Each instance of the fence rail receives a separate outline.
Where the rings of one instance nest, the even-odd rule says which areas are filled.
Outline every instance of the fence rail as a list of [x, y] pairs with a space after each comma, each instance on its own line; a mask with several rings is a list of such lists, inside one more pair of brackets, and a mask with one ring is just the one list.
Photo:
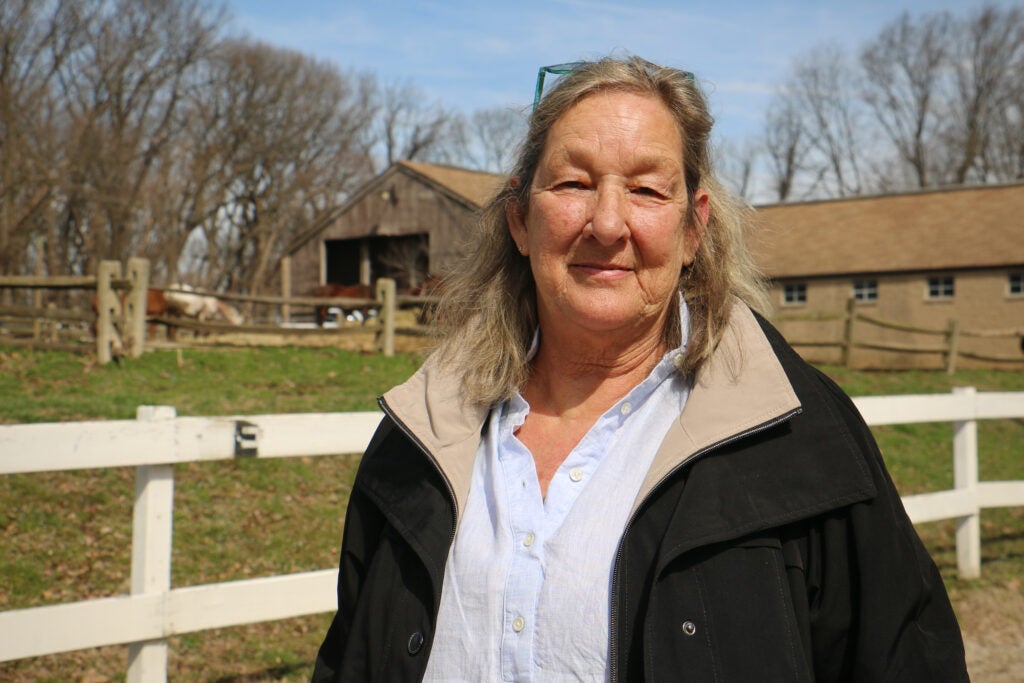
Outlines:
[[[946, 371], [951, 374], [956, 370], [957, 359], [961, 357], [1002, 366], [1024, 363], [1024, 356], [983, 354], [963, 350], [960, 346], [960, 340], [965, 337], [990, 339], [997, 338], [1024, 338], [1024, 328], [1010, 328], [994, 330], [962, 330], [958, 319], [952, 317], [944, 328], [929, 328], [880, 319], [857, 311], [855, 298], [847, 299], [846, 313], [784, 314], [773, 319], [778, 323], [825, 323], [841, 321], [844, 327], [838, 339], [800, 339], [787, 336], [789, 343], [796, 347], [837, 348], [841, 351], [841, 365], [852, 367], [853, 350], [857, 348], [901, 353], [942, 355]], [[858, 340], [854, 333], [856, 322], [909, 334], [929, 335], [941, 337], [942, 341], [934, 345]]]
[[[166, 681], [169, 636], [178, 634], [326, 612], [335, 609], [336, 570], [332, 569], [178, 588], [170, 587], [173, 507], [174, 464], [245, 457], [266, 458], [314, 456], [362, 452], [381, 416], [375, 412], [209, 417], [178, 417], [172, 407], [142, 406], [133, 420], [0, 426], [0, 475], [108, 467], [136, 467], [130, 595], [0, 612], [0, 662], [120, 643], [129, 645], [127, 681]], [[978, 482], [977, 420], [984, 419], [1015, 419], [1024, 417], [1024, 392], [978, 393], [971, 387], [948, 394], [860, 397], [854, 401], [869, 425], [939, 422], [953, 422], [954, 489], [903, 497], [904, 504], [914, 523], [957, 518], [956, 542], [959, 574], [965, 578], [979, 576], [981, 568], [980, 511], [990, 507], [1024, 506], [1024, 481]]]
[[[398, 327], [395, 314], [399, 307], [428, 306], [437, 302], [437, 296], [398, 295], [394, 279], [379, 278], [371, 298], [251, 295], [194, 289], [154, 288], [163, 291], [213, 298], [220, 302], [232, 302], [280, 310], [284, 325], [270, 316], [272, 322], [237, 324], [147, 312], [147, 291], [150, 287], [148, 259], [132, 258], [125, 265], [126, 277], [121, 277], [122, 267], [118, 261], [102, 261], [95, 276], [0, 276], [0, 289], [33, 289], [37, 291], [56, 289], [83, 289], [95, 292], [94, 312], [59, 310], [54, 307], [0, 305], [0, 323], [6, 323], [6, 332], [22, 332], [21, 336], [0, 336], [0, 344], [67, 350], [95, 350], [97, 359], [102, 364], [121, 357], [136, 358], [154, 341], [147, 339], [146, 323], [160, 323], [170, 330], [188, 329], [196, 334], [195, 344], [219, 343], [253, 345], [278, 342], [281, 338], [291, 341], [323, 335], [341, 337], [373, 334], [374, 347], [384, 355], [394, 355], [396, 334], [420, 337], [428, 333], [422, 325]], [[373, 308], [380, 312], [375, 322], [362, 325], [305, 328], [288, 324], [293, 308], [319, 309], [332, 307], [347, 310]], [[69, 343], [57, 338], [57, 322], [93, 323], [94, 343]], [[210, 341], [201, 335], [219, 335]]]

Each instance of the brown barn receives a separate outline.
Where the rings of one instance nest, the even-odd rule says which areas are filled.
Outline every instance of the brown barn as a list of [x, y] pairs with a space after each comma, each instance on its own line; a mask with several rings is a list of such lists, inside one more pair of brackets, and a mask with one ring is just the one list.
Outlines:
[[[1008, 184], [762, 206], [757, 209], [761, 226], [752, 247], [761, 266], [771, 279], [775, 321], [792, 341], [838, 341], [842, 336], [842, 321], [808, 322], [790, 318], [844, 313], [848, 299], [855, 299], [858, 310], [875, 318], [936, 330], [946, 328], [953, 318], [965, 332], [1024, 329], [1024, 184]], [[322, 283], [371, 284], [379, 277], [394, 277], [401, 289], [418, 284], [429, 275], [444, 275], [451, 269], [480, 209], [500, 186], [501, 176], [440, 165], [399, 161], [354, 194], [330, 226], [299, 241], [290, 254], [286, 291], [300, 296]], [[854, 352], [855, 365], [887, 367], [934, 367], [942, 359], [929, 355], [859, 349]], [[936, 347], [944, 342], [942, 338], [857, 324], [856, 341]], [[1019, 337], [961, 337], [960, 349], [979, 354], [1024, 360]], [[839, 362], [839, 348], [797, 345], [802, 354], [816, 362]]]
[[[783, 333], [794, 340], [813, 341], [840, 338], [842, 323], [785, 322], [796, 314], [841, 313], [853, 297], [859, 310], [875, 318], [919, 327], [943, 329], [955, 318], [963, 332], [1024, 329], [1024, 183], [764, 206], [757, 209], [763, 226], [753, 247], [763, 269], [772, 278], [774, 314]], [[865, 366], [904, 367], [936, 366], [936, 356], [864, 349], [854, 350], [854, 364]], [[888, 330], [860, 323], [854, 330], [854, 341], [911, 344], [934, 347], [943, 343], [942, 337]], [[1019, 338], [961, 336], [960, 349], [984, 355], [1023, 358]], [[837, 362], [841, 352], [836, 348], [797, 347], [806, 357], [823, 362]]]
[[328, 227], [299, 241], [290, 252], [290, 289], [293, 294], [301, 295], [324, 283], [351, 284], [371, 284], [381, 277], [394, 277], [401, 290], [421, 283], [429, 275], [443, 275], [451, 269], [478, 210], [499, 187], [501, 176], [440, 165], [405, 161], [399, 161], [365, 185], [350, 198], [335, 221]]

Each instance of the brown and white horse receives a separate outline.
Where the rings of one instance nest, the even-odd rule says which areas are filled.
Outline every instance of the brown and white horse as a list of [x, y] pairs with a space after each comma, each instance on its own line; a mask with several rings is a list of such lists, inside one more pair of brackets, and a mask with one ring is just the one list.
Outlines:
[[222, 319], [234, 325], [240, 325], [244, 322], [244, 318], [238, 310], [213, 296], [198, 294], [190, 285], [175, 283], [168, 287], [164, 294], [167, 304], [167, 309], [169, 313], [196, 319], [203, 323], [210, 320]]
[[[168, 310], [168, 306], [163, 290], [150, 287], [147, 291], [146, 308], [146, 318], [150, 321], [147, 328], [149, 338], [155, 336], [156, 323], [152, 322], [152, 319], [164, 316]], [[119, 310], [115, 311], [115, 317], [120, 317], [126, 296], [126, 292], [122, 291], [118, 293]], [[93, 313], [98, 313], [98, 295], [92, 295], [91, 306]], [[169, 326], [167, 332], [169, 338], [173, 338], [173, 331]], [[92, 327], [94, 335], [96, 331], [95, 322]]]
[[[361, 284], [347, 285], [328, 283], [314, 288], [310, 295], [317, 298], [376, 299], [376, 293], [370, 286]], [[366, 320], [374, 315], [377, 309], [376, 305], [354, 305], [350, 307], [333, 304], [316, 306], [316, 317], [317, 325], [322, 327], [325, 323], [332, 308], [337, 308], [350, 315], [357, 321], [365, 323]]]

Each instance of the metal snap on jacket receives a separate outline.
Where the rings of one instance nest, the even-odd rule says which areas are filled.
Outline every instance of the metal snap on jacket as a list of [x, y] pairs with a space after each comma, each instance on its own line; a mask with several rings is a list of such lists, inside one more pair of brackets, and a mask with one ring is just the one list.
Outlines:
[[421, 631], [415, 631], [410, 635], [407, 645], [407, 650], [410, 655], [416, 655], [421, 650], [424, 643], [424, 637]]
[[691, 621], [686, 621], [681, 624], [681, 629], [684, 635], [689, 636], [695, 635], [697, 629], [695, 624]]

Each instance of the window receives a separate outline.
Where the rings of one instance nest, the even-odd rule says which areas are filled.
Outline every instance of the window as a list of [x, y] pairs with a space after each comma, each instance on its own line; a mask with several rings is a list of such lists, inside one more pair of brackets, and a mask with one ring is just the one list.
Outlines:
[[801, 305], [806, 303], [807, 299], [807, 288], [805, 283], [784, 284], [783, 301], [785, 305]]
[[1008, 276], [1008, 294], [1011, 296], [1024, 296], [1024, 273], [1017, 272], [1019, 273], [1010, 273]]
[[933, 277], [928, 279], [927, 294], [928, 299], [937, 300], [948, 299], [952, 299], [955, 293], [954, 280], [953, 276], [944, 276], [942, 277]]
[[855, 280], [853, 284], [853, 296], [856, 301], [861, 302], [873, 302], [878, 300], [878, 284], [876, 279], [867, 279], [865, 280]]

